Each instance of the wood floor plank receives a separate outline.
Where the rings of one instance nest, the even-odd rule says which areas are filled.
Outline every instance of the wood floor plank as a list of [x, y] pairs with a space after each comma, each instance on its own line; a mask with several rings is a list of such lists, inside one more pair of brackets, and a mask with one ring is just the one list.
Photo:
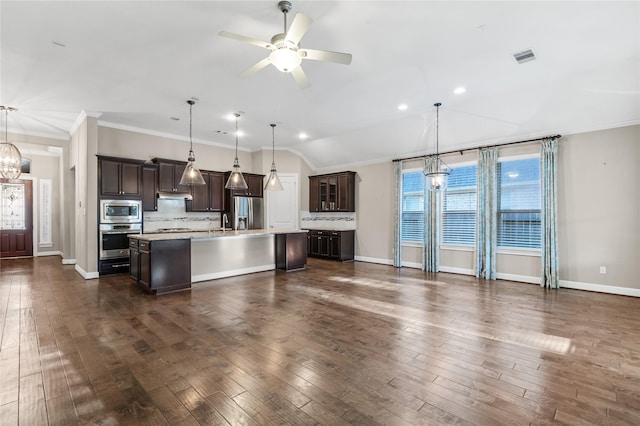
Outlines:
[[206, 398], [209, 403], [232, 425], [240, 424], [245, 425], [258, 425], [260, 424], [246, 412], [231, 398], [223, 392], [215, 392]]
[[35, 425], [46, 424], [48, 420], [47, 416], [44, 390], [41, 373], [35, 373], [28, 376], [24, 376], [20, 378], [20, 396], [18, 401], [19, 407], [19, 422], [25, 424], [30, 424]]
[[15, 401], [0, 405], [0, 424], [5, 425], [19, 425], [19, 407], [18, 402], [16, 399]]
[[188, 421], [197, 422], [172, 391], [168, 387], [164, 386], [151, 391], [150, 395], [155, 404], [161, 411], [164, 416], [170, 424], [186, 423]]

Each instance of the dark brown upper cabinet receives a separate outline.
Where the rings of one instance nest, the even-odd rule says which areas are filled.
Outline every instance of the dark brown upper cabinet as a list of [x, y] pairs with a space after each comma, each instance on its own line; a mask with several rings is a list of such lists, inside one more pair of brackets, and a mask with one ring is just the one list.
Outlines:
[[98, 170], [99, 192], [100, 198], [129, 198], [138, 199], [142, 197], [142, 167], [143, 161], [126, 159], [121, 158], [100, 156], [98, 159]]
[[190, 193], [190, 185], [180, 185], [179, 183], [187, 163], [178, 161], [161, 159], [153, 159], [158, 165], [158, 191], [163, 192], [167, 192]]
[[[248, 173], [243, 173], [243, 176], [247, 184], [248, 188], [245, 190], [228, 190], [230, 196], [241, 196], [256, 197], [260, 198], [263, 197], [263, 183], [264, 175]], [[229, 176], [231, 172], [225, 172], [225, 184]]]
[[145, 164], [143, 167], [143, 192], [142, 201], [143, 211], [156, 211], [157, 209], [158, 176], [158, 166], [154, 164], [149, 165]]
[[224, 210], [224, 194], [225, 176], [223, 172], [201, 171], [204, 180], [207, 185], [194, 185], [191, 189], [192, 200], [188, 202], [187, 207], [189, 211], [196, 212], [219, 212]]
[[309, 176], [309, 212], [355, 212], [355, 172], [346, 171], [348, 172]]

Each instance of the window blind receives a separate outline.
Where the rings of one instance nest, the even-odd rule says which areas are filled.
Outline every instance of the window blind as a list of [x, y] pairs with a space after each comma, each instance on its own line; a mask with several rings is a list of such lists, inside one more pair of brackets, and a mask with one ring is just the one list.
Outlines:
[[407, 242], [422, 242], [424, 230], [424, 176], [422, 171], [408, 172], [403, 173], [402, 182], [402, 197], [401, 240]]
[[498, 176], [499, 188], [498, 201], [499, 205], [498, 212], [498, 230], [497, 243], [499, 247], [532, 248], [537, 249], [541, 247], [541, 199], [540, 162], [539, 158], [524, 159], [498, 162]]
[[469, 245], [475, 245], [476, 214], [477, 170], [477, 165], [472, 165], [449, 168], [450, 173], [447, 190], [444, 194], [442, 208], [442, 244]]

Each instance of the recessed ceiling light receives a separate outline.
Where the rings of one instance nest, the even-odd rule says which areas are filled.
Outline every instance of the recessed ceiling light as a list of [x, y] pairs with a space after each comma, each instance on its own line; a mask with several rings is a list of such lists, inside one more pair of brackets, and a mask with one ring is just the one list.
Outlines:
[[466, 92], [466, 88], [465, 88], [461, 86], [454, 89], [454, 94], [462, 94]]
[[408, 109], [408, 105], [406, 104], [402, 104], [398, 105], [398, 110], [399, 110], [403, 111]]
[[308, 138], [308, 135], [306, 133], [302, 132], [300, 132], [299, 135], [298, 135], [300, 139], [304, 140]]

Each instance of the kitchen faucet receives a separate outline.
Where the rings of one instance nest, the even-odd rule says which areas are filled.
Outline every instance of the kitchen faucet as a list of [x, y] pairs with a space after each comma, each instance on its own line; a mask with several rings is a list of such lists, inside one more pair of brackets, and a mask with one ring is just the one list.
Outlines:
[[222, 228], [223, 232], [225, 231], [226, 227], [225, 225], [229, 223], [227, 214], [225, 213], [223, 213], [222, 220]]

